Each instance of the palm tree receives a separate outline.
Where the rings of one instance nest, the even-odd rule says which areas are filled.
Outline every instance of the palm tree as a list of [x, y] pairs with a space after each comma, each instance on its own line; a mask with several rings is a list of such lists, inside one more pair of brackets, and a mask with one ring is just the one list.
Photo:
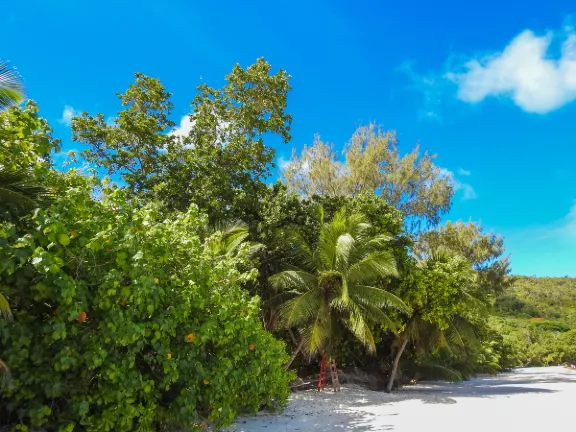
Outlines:
[[397, 275], [394, 257], [384, 248], [391, 237], [385, 234], [370, 235], [371, 227], [362, 214], [347, 214], [342, 210], [329, 222], [325, 224], [323, 210], [319, 211], [321, 226], [319, 235], [315, 244], [309, 244], [298, 230], [291, 231], [289, 236], [296, 266], [270, 277], [271, 285], [281, 292], [279, 297], [291, 296], [289, 300], [283, 302], [279, 308], [277, 326], [281, 328], [299, 328], [301, 335], [300, 348], [310, 356], [318, 354], [335, 368], [335, 350], [343, 332], [349, 332], [363, 344], [369, 353], [375, 353], [374, 338], [369, 324], [374, 323], [394, 327], [394, 322], [384, 310], [387, 306], [405, 311], [405, 305], [398, 297], [378, 286], [386, 277]]
[[[386, 388], [388, 394], [392, 390], [396, 377], [400, 360], [408, 344], [412, 343], [418, 351], [425, 352], [437, 347], [448, 347], [452, 345], [464, 346], [466, 341], [470, 342], [476, 339], [475, 329], [473, 324], [462, 314], [456, 313], [444, 319], [445, 323], [442, 327], [436, 322], [423, 318], [425, 306], [414, 310], [397, 336], [394, 345], [396, 350], [389, 379]], [[430, 252], [427, 257], [417, 263], [417, 268], [425, 271], [439, 263], [446, 263], [452, 259], [457, 259], [461, 264], [457, 270], [461, 275], [459, 287], [459, 293], [462, 303], [480, 309], [484, 309], [484, 304], [467, 291], [466, 286], [473, 286], [476, 275], [467, 261], [444, 250], [439, 249]]]
[[0, 210], [13, 212], [17, 215], [25, 214], [49, 200], [53, 197], [53, 193], [47, 188], [33, 183], [33, 176], [29, 171], [22, 169], [7, 169], [0, 166]]
[[0, 111], [14, 105], [19, 104], [24, 98], [24, 87], [20, 76], [14, 68], [10, 67], [7, 62], [0, 60]]
[[[264, 247], [262, 244], [247, 241], [249, 236], [249, 229], [247, 224], [241, 221], [236, 220], [232, 221], [221, 221], [209, 227], [205, 228], [204, 236], [208, 241], [206, 245], [215, 255], [225, 255], [231, 257], [236, 256], [242, 245], [248, 244], [247, 252], [249, 256], [253, 256]], [[220, 235], [213, 236], [218, 233]]]

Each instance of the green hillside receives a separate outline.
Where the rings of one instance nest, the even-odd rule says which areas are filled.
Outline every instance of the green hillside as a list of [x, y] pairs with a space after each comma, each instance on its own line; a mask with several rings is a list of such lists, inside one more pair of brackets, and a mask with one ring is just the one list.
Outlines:
[[543, 365], [567, 362], [576, 362], [576, 278], [552, 278], [516, 277], [513, 285], [506, 293], [499, 297], [496, 303], [497, 316], [493, 320], [493, 326], [499, 333], [503, 334], [505, 343], [512, 347], [516, 357], [513, 361], [519, 365]]

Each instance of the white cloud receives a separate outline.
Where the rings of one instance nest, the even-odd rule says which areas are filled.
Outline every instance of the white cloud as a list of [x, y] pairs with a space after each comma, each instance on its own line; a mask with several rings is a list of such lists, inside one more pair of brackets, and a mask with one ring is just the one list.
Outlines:
[[[187, 137], [194, 128], [197, 121], [192, 119], [190, 113], [181, 118], [180, 125], [170, 132], [170, 135], [178, 137], [183, 138]], [[217, 125], [217, 133], [216, 144], [219, 144], [223, 146], [226, 146], [230, 139], [230, 131], [229, 131], [231, 123], [227, 121], [220, 120]], [[192, 148], [194, 144], [189, 144], [184, 147], [188, 148]]]
[[[455, 191], [457, 192], [461, 192], [461, 199], [466, 200], [477, 199], [477, 194], [472, 185], [462, 182], [456, 178], [453, 172], [449, 170], [444, 168], [440, 168], [441, 175], [451, 180]], [[468, 174], [463, 175], [470, 175], [469, 171]]]
[[471, 171], [463, 169], [464, 168], [460, 168], [458, 172], [459, 175], [465, 176], [469, 176], [471, 175]]
[[175, 128], [170, 134], [171, 135], [185, 137], [183, 136], [188, 136], [193, 127], [195, 122], [191, 121], [190, 115], [187, 114], [181, 118], [180, 125], [180, 126]]
[[[457, 97], [463, 101], [471, 103], [478, 103], [489, 97], [508, 97], [518, 106], [527, 112], [543, 114], [559, 108], [576, 99], [576, 32], [571, 27], [561, 32], [548, 32], [540, 37], [530, 30], [525, 30], [513, 39], [502, 51], [486, 56], [480, 56], [469, 60], [462, 66], [463, 72], [448, 72], [444, 76], [457, 85]], [[551, 45], [558, 40], [560, 47], [560, 54], [555, 56], [551, 51]]]
[[66, 125], [66, 126], [70, 126], [71, 124], [72, 117], [79, 116], [81, 115], [81, 111], [77, 110], [76, 110], [72, 107], [68, 105], [67, 104], [64, 108], [61, 119], [59, 119], [59, 122]]

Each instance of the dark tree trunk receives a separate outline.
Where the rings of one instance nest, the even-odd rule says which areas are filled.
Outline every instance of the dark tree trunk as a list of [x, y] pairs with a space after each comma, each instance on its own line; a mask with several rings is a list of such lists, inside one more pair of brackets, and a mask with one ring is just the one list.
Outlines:
[[408, 338], [405, 338], [401, 345], [396, 353], [393, 364], [389, 380], [386, 388], [386, 392], [389, 393], [391, 392], [393, 387], [397, 372], [400, 359], [408, 343]]
[[291, 365], [301, 350], [304, 343], [304, 338], [302, 338], [299, 344], [296, 349], [293, 353], [290, 359], [285, 366], [285, 370], [288, 370]]

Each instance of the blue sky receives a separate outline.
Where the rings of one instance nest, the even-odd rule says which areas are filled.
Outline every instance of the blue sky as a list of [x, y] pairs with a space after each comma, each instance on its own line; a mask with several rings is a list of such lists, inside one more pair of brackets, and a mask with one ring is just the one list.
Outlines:
[[277, 148], [278, 158], [288, 158], [292, 148], [310, 144], [316, 132], [340, 150], [357, 126], [373, 121], [398, 132], [401, 147], [407, 151], [416, 143], [438, 155], [437, 164], [453, 173], [459, 185], [449, 219], [474, 220], [505, 236], [514, 274], [550, 276], [576, 275], [576, 31], [576, 6], [572, 0], [524, 1], [520, 7], [511, 2], [489, 0], [482, 2], [442, 1], [280, 1], [218, 2], [185, 0], [80, 2], [71, 0], [30, 0], [2, 5], [0, 24], [4, 34], [0, 58], [10, 60], [25, 78], [29, 96], [39, 103], [42, 115], [48, 119], [67, 150], [72, 148], [66, 117], [76, 111], [102, 112], [108, 116], [118, 111], [116, 92], [124, 91], [137, 71], [159, 78], [173, 95], [176, 123], [186, 114], [200, 80], [217, 87], [236, 61], [245, 67], [262, 55], [276, 68], [286, 69], [293, 76], [288, 110], [293, 114], [292, 143]]

